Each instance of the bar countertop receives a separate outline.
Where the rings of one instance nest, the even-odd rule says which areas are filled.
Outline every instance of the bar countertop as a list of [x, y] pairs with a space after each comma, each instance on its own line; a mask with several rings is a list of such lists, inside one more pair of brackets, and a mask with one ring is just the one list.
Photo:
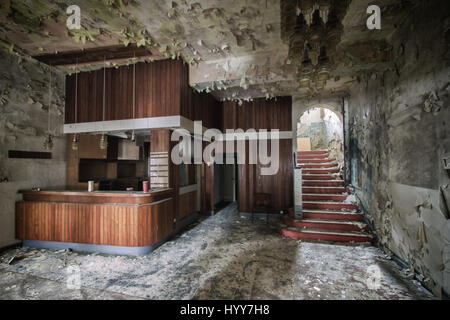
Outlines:
[[147, 204], [167, 199], [172, 197], [173, 190], [170, 188], [162, 188], [160, 189], [152, 189], [147, 193], [135, 191], [94, 191], [92, 192], [76, 190], [22, 190], [18, 192], [23, 194], [23, 201], [55, 202], [72, 203], [112, 204], [119, 204], [140, 205]]

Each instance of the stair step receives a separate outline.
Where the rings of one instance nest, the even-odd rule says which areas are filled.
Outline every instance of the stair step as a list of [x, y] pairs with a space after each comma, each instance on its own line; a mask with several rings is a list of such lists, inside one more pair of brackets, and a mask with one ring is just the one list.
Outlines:
[[334, 173], [338, 173], [340, 172], [339, 168], [335, 167], [337, 168], [315, 168], [313, 169], [305, 168], [302, 170], [302, 174], [321, 174]]
[[305, 180], [336, 180], [336, 177], [330, 174], [302, 174], [302, 179]]
[[358, 210], [358, 206], [354, 204], [349, 204], [338, 202], [324, 202], [308, 201], [304, 201], [303, 204], [303, 208], [306, 209], [311, 209], [332, 210], [345, 210], [349, 211], [354, 210]]
[[328, 151], [324, 150], [318, 150], [314, 151], [298, 151], [297, 154], [299, 155], [304, 154], [308, 155], [306, 154], [328, 154]]
[[359, 213], [344, 212], [340, 211], [324, 210], [304, 209], [303, 214], [303, 218], [308, 219], [334, 220], [347, 221], [363, 221], [363, 215]]
[[302, 229], [320, 229], [324, 230], [347, 231], [367, 231], [368, 227], [366, 224], [360, 222], [352, 221], [335, 220], [315, 219], [311, 219], [295, 220], [290, 217], [286, 216], [284, 219], [284, 223], [289, 227], [297, 228]]
[[303, 169], [307, 169], [328, 168], [333, 168], [338, 166], [339, 165], [335, 162], [330, 162], [332, 163], [318, 164], [302, 164], [298, 163]]
[[300, 159], [304, 160], [309, 159], [328, 159], [328, 155], [326, 154], [311, 154], [307, 155], [301, 154], [296, 157], [299, 159], [300, 161]]
[[364, 242], [373, 243], [373, 237], [366, 233], [362, 232], [353, 232], [349, 231], [345, 232], [336, 232], [328, 230], [314, 229], [301, 229], [289, 227], [284, 227], [280, 226], [279, 229], [280, 233], [285, 236], [290, 238], [304, 240], [318, 240], [323, 241], [346, 242], [357, 242], [359, 243]]
[[305, 193], [302, 194], [302, 197], [303, 201], [329, 201], [336, 202], [345, 201], [349, 195], [345, 194], [313, 194], [307, 193], [303, 190]]
[[344, 183], [345, 184], [343, 180], [303, 180], [302, 184], [305, 188], [305, 186], [314, 187], [344, 187]]
[[302, 188], [302, 192], [306, 194], [336, 194], [345, 193], [346, 191], [345, 187], [321, 187], [307, 186], [303, 186]]
[[[363, 221], [363, 216], [361, 213], [355, 212], [336, 211], [332, 210], [310, 209], [303, 209], [303, 218], [306, 219], [334, 220], [345, 221]], [[288, 211], [290, 217], [294, 219], [294, 209], [290, 208]]]
[[297, 163], [301, 165], [304, 164], [327, 164], [335, 162], [335, 159], [299, 159], [298, 158]]

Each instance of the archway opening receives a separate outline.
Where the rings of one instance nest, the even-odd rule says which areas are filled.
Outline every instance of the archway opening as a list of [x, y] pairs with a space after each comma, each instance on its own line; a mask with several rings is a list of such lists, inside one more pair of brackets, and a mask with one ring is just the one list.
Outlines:
[[342, 115], [335, 112], [329, 107], [322, 105], [317, 105], [311, 107], [302, 114], [298, 120], [297, 125], [297, 151], [329, 151], [329, 157], [335, 159], [341, 171], [344, 165], [344, 133]]

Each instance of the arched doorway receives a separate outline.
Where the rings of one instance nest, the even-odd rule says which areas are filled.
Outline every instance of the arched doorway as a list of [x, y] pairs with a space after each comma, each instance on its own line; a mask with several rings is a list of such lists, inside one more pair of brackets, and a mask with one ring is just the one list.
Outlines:
[[309, 108], [301, 114], [297, 122], [297, 151], [328, 151], [330, 158], [335, 158], [342, 173], [342, 169], [344, 165], [344, 132], [342, 115], [334, 111], [329, 107], [325, 105], [316, 105]]

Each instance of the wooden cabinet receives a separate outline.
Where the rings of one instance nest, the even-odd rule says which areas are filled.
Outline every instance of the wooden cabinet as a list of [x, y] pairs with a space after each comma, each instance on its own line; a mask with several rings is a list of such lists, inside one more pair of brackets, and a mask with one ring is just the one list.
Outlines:
[[[67, 183], [67, 188], [77, 190], [87, 190], [87, 184], [86, 180], [115, 179], [117, 175], [117, 165], [114, 165], [114, 161], [117, 161], [118, 151], [118, 138], [109, 136], [107, 137], [108, 141], [108, 145], [107, 149], [100, 149], [100, 143], [101, 135], [93, 135], [83, 134], [78, 136], [79, 140], [78, 146], [78, 150], [72, 150], [72, 135], [67, 135], [67, 167], [66, 171]], [[93, 169], [96, 173], [92, 175], [88, 173], [80, 175], [80, 162], [82, 168], [90, 168], [91, 172]], [[98, 182], [94, 188], [98, 190]], [[89, 161], [93, 161], [90, 165]]]
[[120, 140], [118, 144], [118, 152], [117, 159], [120, 160], [136, 160], [136, 161], [140, 160], [140, 147], [136, 145], [136, 143], [132, 141], [128, 140]]
[[100, 245], [135, 247], [147, 246], [155, 244], [167, 238], [173, 231], [173, 192], [170, 188], [149, 193], [105, 193], [43, 191], [39, 192], [27, 191], [23, 192], [24, 201], [16, 202], [16, 238], [23, 240], [48, 241]]
[[118, 156], [118, 138], [107, 136], [108, 145], [106, 149], [101, 149], [100, 146], [101, 135], [91, 135], [85, 134], [79, 136], [78, 159], [102, 159], [106, 160], [113, 161], [117, 160]]
[[100, 149], [99, 144], [100, 146], [100, 142], [101, 136], [99, 135], [80, 135], [79, 137], [78, 158], [85, 159], [107, 159], [107, 149]]

